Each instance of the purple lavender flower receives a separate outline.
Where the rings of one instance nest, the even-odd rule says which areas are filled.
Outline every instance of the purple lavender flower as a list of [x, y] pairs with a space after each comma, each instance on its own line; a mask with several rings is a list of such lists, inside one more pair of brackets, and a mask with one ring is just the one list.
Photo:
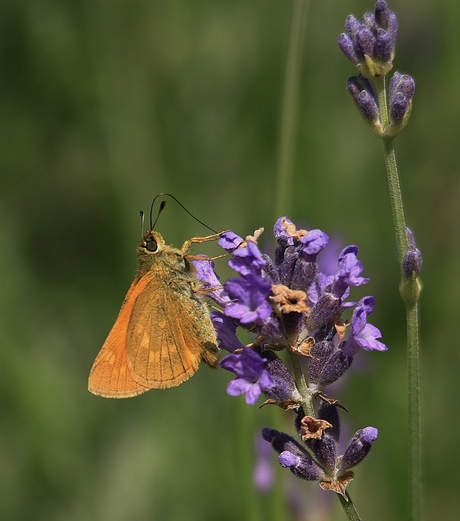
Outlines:
[[352, 357], [361, 349], [383, 351], [387, 350], [387, 347], [376, 339], [381, 338], [381, 333], [379, 329], [371, 324], [367, 323], [367, 316], [374, 310], [375, 304], [375, 299], [369, 296], [361, 299], [354, 311], [351, 321], [351, 334], [342, 347], [342, 351], [344, 355]]
[[233, 352], [242, 348], [243, 344], [239, 340], [236, 334], [237, 324], [218, 310], [211, 313], [211, 318], [215, 329], [217, 333], [219, 347], [228, 351]]
[[271, 292], [271, 284], [265, 279], [256, 275], [248, 274], [247, 277], [230, 279], [224, 285], [225, 290], [233, 301], [225, 307], [225, 315], [239, 320], [241, 324], [261, 323], [271, 316], [272, 309], [267, 299]]
[[311, 230], [300, 239], [300, 243], [303, 244], [302, 252], [303, 256], [307, 261], [312, 262], [316, 262], [316, 256], [328, 245], [329, 239], [328, 235], [318, 229]]
[[228, 265], [233, 269], [243, 276], [251, 274], [260, 274], [261, 270], [266, 263], [256, 244], [248, 240], [246, 247], [242, 247], [238, 248], [233, 251], [233, 258], [229, 261]]
[[229, 252], [234, 251], [243, 241], [243, 239], [232, 231], [227, 231], [222, 233], [218, 241], [218, 245], [224, 249]]
[[[336, 274], [330, 275], [322, 274], [318, 256], [328, 245], [329, 237], [320, 230], [298, 230], [288, 218], [282, 217], [275, 223], [274, 232], [278, 244], [274, 260], [261, 252], [254, 238], [245, 241], [232, 232], [226, 232], [221, 242], [232, 254], [229, 264], [240, 275], [225, 282], [222, 293], [211, 292], [209, 296], [224, 307], [223, 312], [211, 314], [218, 333], [219, 346], [235, 353], [222, 361], [222, 367], [235, 372], [238, 378], [229, 385], [228, 392], [233, 395], [245, 393], [252, 404], [263, 391], [268, 399], [266, 403], [272, 403], [284, 408], [297, 408], [301, 398], [293, 380], [281, 359], [270, 353], [271, 349], [286, 349], [300, 356], [313, 356], [304, 366], [307, 381], [312, 385], [312, 391], [330, 384], [342, 376], [350, 366], [354, 355], [361, 349], [386, 349], [376, 338], [380, 338], [379, 330], [367, 322], [367, 317], [374, 305], [374, 299], [362, 300], [353, 316], [350, 338], [344, 343], [339, 335], [343, 323], [342, 312], [357, 303], [346, 301], [351, 288], [367, 283], [369, 279], [362, 276], [363, 267], [357, 256], [358, 248], [352, 245], [343, 249], [338, 256]], [[240, 326], [256, 334], [257, 339], [256, 348], [262, 355], [243, 347], [236, 334], [236, 326]], [[208, 285], [212, 287], [217, 281], [205, 270], [201, 270]]]
[[342, 250], [339, 256], [338, 263], [338, 269], [336, 273], [332, 278], [330, 284], [323, 289], [319, 295], [317, 291], [317, 286], [313, 286], [309, 292], [309, 298], [314, 304], [306, 320], [308, 327], [313, 330], [325, 324], [330, 324], [331, 320], [336, 320], [343, 307], [342, 303], [342, 299], [348, 295], [349, 288], [352, 286], [359, 286], [368, 282], [370, 279], [359, 276], [363, 270], [361, 262], [357, 258], [358, 249], [357, 246], [348, 246]]
[[[373, 297], [364, 297], [358, 303], [347, 301], [352, 288], [366, 283], [370, 280], [362, 276], [363, 267], [358, 258], [358, 247], [353, 245], [344, 248], [338, 255], [335, 273], [331, 274], [329, 261], [326, 274], [322, 270], [319, 254], [327, 248], [330, 239], [325, 233], [316, 229], [310, 231], [299, 229], [285, 216], [275, 223], [274, 230], [277, 246], [273, 258], [261, 252], [257, 243], [260, 231], [244, 240], [232, 232], [223, 234], [219, 244], [232, 255], [228, 265], [239, 275], [227, 281], [220, 292], [216, 291], [217, 277], [210, 272], [212, 265], [196, 266], [199, 276], [210, 290], [209, 296], [223, 307], [223, 311], [214, 311], [211, 316], [217, 332], [219, 347], [232, 352], [219, 362], [221, 367], [234, 373], [236, 377], [227, 385], [227, 393], [232, 396], [245, 395], [246, 403], [254, 405], [263, 393], [267, 398], [263, 405], [271, 404], [296, 411], [296, 428], [305, 445], [301, 444], [289, 435], [274, 429], [263, 429], [263, 437], [279, 453], [279, 463], [301, 479], [319, 482], [321, 488], [345, 495], [345, 488], [354, 475], [350, 469], [364, 458], [377, 435], [376, 429], [368, 427], [356, 433], [343, 457], [338, 455], [340, 424], [336, 400], [327, 398], [323, 391], [326, 386], [340, 378], [349, 368], [355, 355], [362, 349], [384, 351], [387, 347], [379, 341], [380, 331], [366, 320], [376, 305]], [[303, 372], [305, 381], [300, 383], [296, 374], [296, 380], [275, 351], [288, 350], [290, 357], [299, 357], [299, 366]], [[324, 401], [318, 409], [318, 418], [305, 415], [304, 410], [314, 409], [312, 405], [306, 407], [307, 401], [319, 393]], [[243, 347], [237, 335], [238, 326], [255, 334], [253, 345]], [[346, 341], [346, 321], [341, 314], [349, 307], [355, 307]], [[365, 22], [372, 28], [372, 17]], [[350, 21], [349, 26], [357, 25]]]
[[[347, 447], [343, 456], [338, 456], [338, 441], [328, 433], [328, 428], [322, 432], [321, 437], [309, 438], [304, 440], [308, 447], [308, 451], [288, 434], [273, 429], [265, 428], [262, 432], [263, 438], [271, 444], [275, 451], [279, 453], [279, 464], [288, 469], [299, 478], [309, 481], [319, 481], [321, 488], [339, 493], [345, 496], [345, 489], [348, 483], [352, 480], [354, 475], [350, 469], [361, 463], [370, 451], [371, 445], [378, 437], [378, 431], [373, 427], [367, 427], [356, 432]], [[304, 420], [319, 421], [309, 417], [303, 417]]]
[[[347, 88], [363, 118], [377, 136], [383, 138], [393, 138], [403, 130], [409, 119], [412, 107], [412, 101], [415, 91], [415, 81], [409, 76], [395, 72], [390, 82], [389, 93], [389, 114], [381, 114], [378, 99], [371, 84], [367, 79], [374, 79], [387, 75], [392, 68], [395, 51], [395, 45], [398, 28], [396, 15], [390, 11], [385, 0], [377, 0], [374, 13], [365, 13], [361, 22], [351, 15], [347, 18], [345, 26], [346, 32], [341, 34], [338, 39], [338, 45], [347, 58], [356, 66], [360, 73], [357, 77], [348, 78]], [[380, 89], [382, 85], [379, 81], [379, 99], [381, 96]]]
[[256, 403], [262, 392], [268, 390], [273, 384], [273, 379], [264, 368], [266, 361], [257, 353], [248, 347], [243, 347], [240, 353], [228, 355], [220, 363], [221, 367], [235, 373], [237, 377], [228, 384], [227, 389], [227, 393], [232, 396], [237, 396], [241, 394], [246, 394], [246, 403], [252, 405]]
[[358, 69], [362, 75], [368, 78], [375, 78], [387, 74], [391, 69], [395, 51], [395, 46], [398, 28], [397, 18], [394, 13], [390, 11], [384, 0], [377, 0], [374, 13], [365, 13], [360, 23], [352, 14], [347, 18], [345, 26], [346, 32], [341, 34], [338, 39], [339, 47], [345, 55]]
[[358, 247], [356, 246], [348, 246], [342, 250], [339, 256], [338, 263], [338, 270], [332, 283], [331, 292], [335, 297], [340, 298], [344, 295], [345, 291], [351, 286], [358, 286], [368, 283], [370, 279], [358, 276], [362, 273], [363, 269], [361, 262], [357, 259]]
[[205, 256], [203, 260], [195, 259], [192, 261], [195, 268], [197, 277], [203, 282], [203, 289], [208, 291], [209, 296], [212, 296], [213, 300], [221, 306], [226, 306], [231, 302], [229, 297], [222, 287], [219, 277], [216, 274], [214, 270], [214, 263]]

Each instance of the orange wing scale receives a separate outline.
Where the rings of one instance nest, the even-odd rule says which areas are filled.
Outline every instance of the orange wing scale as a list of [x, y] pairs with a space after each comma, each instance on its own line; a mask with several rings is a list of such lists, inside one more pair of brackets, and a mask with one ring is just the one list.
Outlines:
[[[186, 294], [184, 295], [161, 291], [161, 282], [158, 283], [154, 273], [150, 272], [144, 276], [150, 278], [149, 290], [142, 293], [137, 299], [132, 315], [129, 327], [127, 344], [128, 364], [133, 378], [144, 387], [161, 389], [177, 386], [187, 380], [198, 370], [206, 345], [216, 342], [214, 330], [205, 305]], [[197, 321], [209, 324], [209, 331], [197, 328]]]
[[89, 377], [88, 390], [94, 394], [109, 398], [125, 398], [137, 396], [150, 389], [133, 380], [127, 364], [127, 356], [126, 343], [129, 321], [138, 295], [146, 286], [145, 276], [140, 279], [135, 279], [131, 285], [126, 296], [116, 321], [93, 364]]

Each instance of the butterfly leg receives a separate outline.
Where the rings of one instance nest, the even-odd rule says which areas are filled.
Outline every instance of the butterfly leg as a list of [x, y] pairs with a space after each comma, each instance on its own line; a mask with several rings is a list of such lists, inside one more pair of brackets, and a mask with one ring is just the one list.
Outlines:
[[195, 243], [201, 244], [201, 243], [213, 241], [218, 240], [224, 232], [225, 231], [207, 236], [199, 237], [194, 237], [184, 242], [184, 243], [181, 249], [182, 255], [187, 255], [188, 251], [189, 251], [192, 244]]

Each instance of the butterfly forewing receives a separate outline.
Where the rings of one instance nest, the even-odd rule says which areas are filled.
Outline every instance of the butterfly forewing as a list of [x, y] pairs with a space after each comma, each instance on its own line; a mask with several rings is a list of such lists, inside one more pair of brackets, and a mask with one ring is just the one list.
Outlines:
[[[153, 270], [144, 276], [149, 279], [148, 290], [139, 295], [133, 309], [128, 329], [127, 347], [128, 363], [132, 378], [148, 388], [166, 388], [179, 385], [193, 375], [197, 370], [202, 359], [206, 346], [216, 344], [215, 333], [205, 303], [195, 297], [192, 293], [191, 285], [195, 279], [183, 280], [178, 291], [170, 287], [168, 292], [161, 291], [164, 280]], [[207, 326], [208, 333], [203, 333], [203, 326]]]

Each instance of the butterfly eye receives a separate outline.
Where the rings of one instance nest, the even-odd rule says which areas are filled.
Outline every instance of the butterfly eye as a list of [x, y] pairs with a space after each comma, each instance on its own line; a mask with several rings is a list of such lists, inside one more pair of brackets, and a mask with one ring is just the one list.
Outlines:
[[158, 248], [158, 245], [156, 241], [152, 239], [151, 239], [146, 242], [146, 249], [151, 252], [156, 252]]

